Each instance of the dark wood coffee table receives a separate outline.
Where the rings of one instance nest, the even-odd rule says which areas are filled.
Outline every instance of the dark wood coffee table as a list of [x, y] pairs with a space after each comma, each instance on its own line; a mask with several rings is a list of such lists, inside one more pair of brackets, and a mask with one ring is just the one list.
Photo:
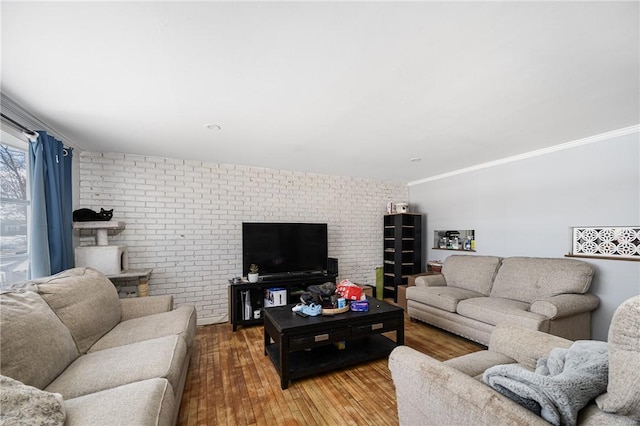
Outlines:
[[[404, 345], [404, 309], [376, 299], [369, 298], [369, 312], [347, 312], [333, 316], [320, 316], [303, 318], [291, 311], [292, 305], [268, 308], [264, 309], [264, 335], [265, 355], [269, 355], [280, 376], [282, 389], [287, 389], [290, 380], [308, 376], [388, 356], [395, 346]], [[395, 342], [380, 333], [395, 331]], [[339, 342], [344, 342], [344, 350], [338, 347]]]

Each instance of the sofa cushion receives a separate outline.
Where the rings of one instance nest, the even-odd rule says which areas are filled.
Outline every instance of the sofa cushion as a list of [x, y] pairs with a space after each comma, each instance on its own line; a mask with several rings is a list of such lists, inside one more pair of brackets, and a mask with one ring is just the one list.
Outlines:
[[458, 303], [457, 312], [461, 315], [476, 320], [493, 325], [504, 324], [545, 331], [548, 327], [548, 321], [546, 317], [528, 311], [528, 304], [520, 301], [495, 297], [482, 297], [463, 300]]
[[442, 273], [446, 280], [447, 286], [451, 286], [465, 289], [480, 293], [485, 296], [489, 295], [491, 291], [494, 278], [501, 262], [501, 258], [492, 256], [453, 255], [448, 257], [443, 264]]
[[0, 346], [1, 350], [0, 363], [0, 371], [3, 375], [8, 376], [25, 384], [42, 389], [58, 376], [66, 367], [78, 357], [78, 352], [70, 332], [39, 295], [31, 291], [3, 293], [0, 297]]
[[502, 264], [494, 280], [491, 296], [502, 297], [529, 303], [536, 299], [568, 293], [577, 293], [581, 294], [587, 292], [590, 286], [594, 273], [593, 267], [585, 262], [573, 259], [540, 258], [520, 257], [510, 257], [502, 260]]
[[14, 379], [4, 376], [0, 376], [0, 424], [5, 425], [13, 425], [34, 426], [38, 425], [47, 426], [64, 425], [66, 416], [62, 396], [58, 394], [46, 392], [31, 386], [26, 385]]
[[76, 426], [147, 425], [168, 426], [173, 424], [173, 414], [176, 403], [172, 387], [166, 379], [156, 378], [133, 383], [71, 399], [65, 401], [67, 413], [67, 419], [66, 426]]
[[450, 312], [456, 312], [458, 302], [465, 299], [479, 297], [483, 297], [483, 295], [474, 291], [450, 286], [438, 287], [420, 287], [412, 286], [407, 288], [407, 298], [411, 300], [415, 301]]
[[166, 378], [174, 389], [179, 389], [179, 383], [184, 366], [188, 364], [186, 343], [181, 336], [169, 336], [117, 347], [87, 354], [80, 357], [75, 361], [44, 390], [62, 394], [64, 398], [68, 399], [143, 380], [155, 378]]
[[609, 380], [607, 393], [598, 397], [596, 401], [599, 408], [603, 411], [620, 415], [628, 416], [635, 420], [640, 422], [640, 296], [635, 296], [622, 304], [615, 312], [610, 326], [608, 338], [609, 356]]
[[196, 320], [195, 308], [190, 305], [183, 305], [172, 311], [160, 313], [132, 319], [121, 322], [93, 345], [88, 352], [93, 352], [155, 338], [174, 335], [181, 335], [190, 348], [195, 338]]
[[38, 291], [60, 319], [70, 329], [79, 351], [84, 353], [99, 339], [116, 325], [121, 320], [121, 307], [116, 289], [109, 279], [103, 274], [90, 268], [76, 268], [65, 271], [53, 276], [36, 281]]

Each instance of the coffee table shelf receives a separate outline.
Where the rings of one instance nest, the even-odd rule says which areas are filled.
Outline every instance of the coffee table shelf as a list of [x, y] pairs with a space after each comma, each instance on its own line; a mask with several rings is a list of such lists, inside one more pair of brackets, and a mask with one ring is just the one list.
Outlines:
[[[340, 349], [332, 344], [317, 347], [310, 350], [297, 351], [289, 353], [289, 369], [288, 376], [290, 380], [297, 379], [374, 360], [388, 356], [396, 346], [395, 342], [383, 335], [376, 335], [347, 341], [344, 349]], [[267, 351], [277, 370], [281, 373], [280, 358], [280, 352], [278, 346], [274, 344], [267, 347]]]

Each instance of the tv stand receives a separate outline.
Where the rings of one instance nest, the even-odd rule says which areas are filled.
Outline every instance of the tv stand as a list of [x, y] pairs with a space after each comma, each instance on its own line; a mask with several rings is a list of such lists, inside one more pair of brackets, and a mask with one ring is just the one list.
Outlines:
[[[300, 292], [305, 291], [309, 285], [322, 284], [326, 282], [336, 282], [336, 275], [323, 273], [306, 273], [287, 276], [270, 277], [267, 281], [261, 279], [256, 283], [250, 283], [246, 280], [239, 283], [234, 283], [232, 279], [229, 280], [229, 316], [234, 332], [237, 330], [238, 326], [243, 326], [263, 324], [264, 294], [264, 290], [268, 288], [283, 288], [287, 290], [287, 304], [299, 303]], [[243, 319], [243, 314], [244, 308], [242, 294], [248, 290], [251, 307], [252, 318], [248, 319]], [[253, 318], [253, 312], [260, 309], [260, 318]]]

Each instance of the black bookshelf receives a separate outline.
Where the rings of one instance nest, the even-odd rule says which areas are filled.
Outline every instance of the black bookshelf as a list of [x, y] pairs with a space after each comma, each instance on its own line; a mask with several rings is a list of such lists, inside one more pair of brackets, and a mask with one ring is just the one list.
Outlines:
[[423, 272], [422, 239], [422, 215], [415, 213], [399, 213], [384, 215], [384, 229], [383, 276], [384, 285], [383, 298], [392, 298], [397, 303], [398, 285], [406, 285], [409, 276]]

